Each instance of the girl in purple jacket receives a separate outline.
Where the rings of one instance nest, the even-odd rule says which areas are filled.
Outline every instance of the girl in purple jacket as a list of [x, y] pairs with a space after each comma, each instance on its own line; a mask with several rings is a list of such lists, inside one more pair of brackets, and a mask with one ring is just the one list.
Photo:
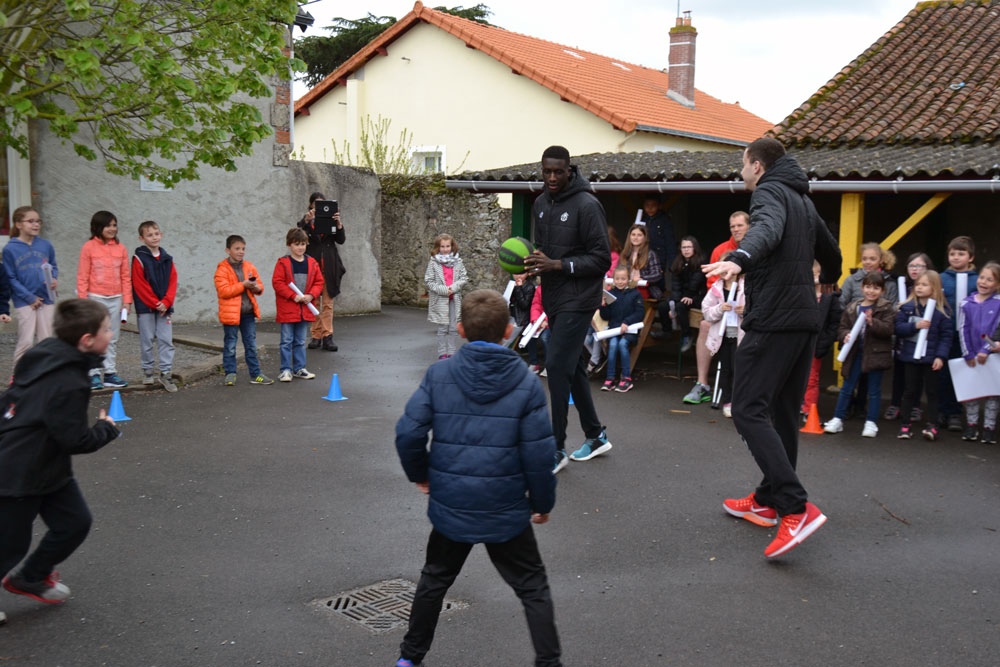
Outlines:
[[[989, 262], [980, 270], [977, 280], [977, 291], [967, 297], [960, 307], [958, 318], [962, 356], [970, 368], [985, 364], [994, 346], [989, 339], [1000, 322], [1000, 263]], [[991, 396], [984, 399], [975, 399], [963, 402], [966, 414], [966, 426], [962, 438], [967, 441], [974, 441], [979, 437], [980, 402], [985, 401], [981, 439], [983, 443], [996, 444], [996, 427], [1000, 397]]]

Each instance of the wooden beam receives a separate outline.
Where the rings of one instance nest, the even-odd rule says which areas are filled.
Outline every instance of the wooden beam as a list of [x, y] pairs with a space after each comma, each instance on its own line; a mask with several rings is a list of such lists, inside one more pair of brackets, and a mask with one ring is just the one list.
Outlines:
[[842, 252], [842, 273], [838, 283], [842, 283], [845, 278], [850, 275], [851, 269], [858, 266], [860, 262], [860, 248], [864, 225], [864, 193], [842, 193], [840, 219], [839, 242]]
[[946, 192], [935, 194], [916, 211], [883, 240], [880, 245], [884, 248], [891, 248], [904, 236], [948, 198], [950, 197], [951, 193]]

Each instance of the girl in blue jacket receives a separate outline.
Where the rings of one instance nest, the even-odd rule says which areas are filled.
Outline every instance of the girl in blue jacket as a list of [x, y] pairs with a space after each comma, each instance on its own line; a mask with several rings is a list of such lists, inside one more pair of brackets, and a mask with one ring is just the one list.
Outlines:
[[[629, 287], [629, 269], [624, 266], [617, 266], [613, 275], [614, 287], [610, 292], [616, 299], [608, 305], [606, 297], [602, 297], [602, 304], [599, 311], [601, 318], [608, 321], [608, 329], [621, 328], [622, 334], [608, 339], [608, 358], [606, 379], [601, 388], [602, 391], [628, 392], [633, 386], [630, 369], [630, 348], [636, 344], [639, 335], [627, 332], [627, 326], [644, 321], [644, 306], [642, 297], [637, 289]], [[615, 386], [616, 371], [620, 362], [622, 380]]]
[[58, 274], [54, 248], [50, 242], [39, 236], [42, 222], [37, 210], [24, 205], [16, 209], [12, 217], [13, 226], [11, 239], [2, 251], [3, 266], [17, 314], [18, 334], [14, 357], [15, 366], [22, 355], [37, 342], [53, 335], [54, 299]]
[[[937, 379], [936, 373], [942, 369], [947, 361], [953, 333], [952, 320], [948, 313], [940, 277], [936, 271], [928, 270], [915, 279], [910, 296], [902, 303], [896, 316], [895, 333], [897, 340], [896, 364], [903, 369], [903, 389], [900, 414], [903, 420], [897, 438], [908, 439], [912, 438], [911, 423], [913, 408], [919, 404], [921, 393], [927, 391], [927, 422], [922, 434], [925, 439], [933, 441], [938, 438], [937, 422], [938, 418]], [[927, 330], [926, 350], [919, 359], [915, 356], [920, 330]], [[925, 319], [929, 299], [935, 300], [935, 308], [930, 319]]]

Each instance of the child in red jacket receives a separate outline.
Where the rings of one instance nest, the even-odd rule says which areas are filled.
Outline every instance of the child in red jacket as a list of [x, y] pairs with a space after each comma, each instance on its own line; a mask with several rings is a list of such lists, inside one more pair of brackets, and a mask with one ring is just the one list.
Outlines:
[[293, 377], [312, 380], [316, 375], [306, 370], [306, 339], [311, 323], [315, 321], [318, 311], [313, 304], [321, 295], [324, 283], [318, 262], [306, 254], [308, 239], [306, 232], [299, 228], [293, 228], [285, 235], [290, 254], [277, 260], [272, 277], [272, 285], [275, 292], [277, 316], [276, 321], [281, 324], [280, 341], [280, 356], [281, 368], [278, 378], [279, 382], [291, 382]]

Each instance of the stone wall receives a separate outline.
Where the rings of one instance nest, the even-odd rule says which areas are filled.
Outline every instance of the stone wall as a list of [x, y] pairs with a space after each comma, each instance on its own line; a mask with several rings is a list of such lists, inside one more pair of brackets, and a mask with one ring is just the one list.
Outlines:
[[401, 194], [382, 194], [382, 302], [388, 304], [426, 306], [426, 289], [423, 279], [435, 235], [446, 232], [454, 237], [469, 275], [469, 289], [492, 288], [502, 292], [510, 276], [500, 268], [496, 260], [499, 244], [510, 235], [510, 211], [499, 206], [495, 195], [458, 191], [435, 192], [421, 187], [419, 180], [412, 189]]

